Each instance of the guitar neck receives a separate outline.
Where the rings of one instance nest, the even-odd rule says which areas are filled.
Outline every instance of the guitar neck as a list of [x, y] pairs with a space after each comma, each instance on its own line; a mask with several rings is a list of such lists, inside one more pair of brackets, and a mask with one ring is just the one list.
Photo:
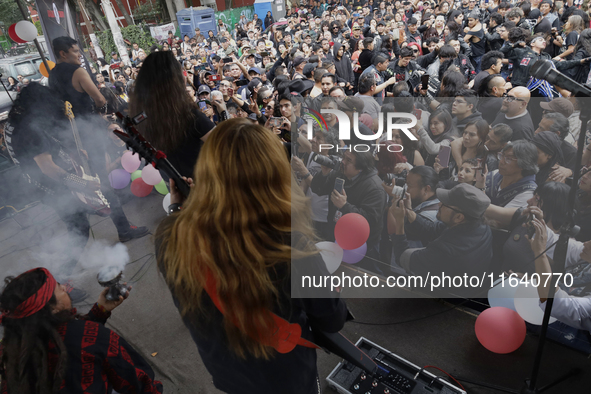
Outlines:
[[77, 127], [73, 118], [70, 118], [70, 122], [73, 133], [76, 146], [77, 149], [79, 165], [81, 166], [86, 174], [91, 174], [90, 168], [88, 162], [86, 158], [82, 152], [83, 149]]

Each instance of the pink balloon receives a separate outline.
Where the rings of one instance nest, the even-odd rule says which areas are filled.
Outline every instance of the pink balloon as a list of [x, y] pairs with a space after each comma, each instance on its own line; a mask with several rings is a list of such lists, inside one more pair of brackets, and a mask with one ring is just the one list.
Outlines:
[[149, 164], [142, 169], [142, 178], [145, 182], [147, 184], [152, 186], [156, 185], [162, 181], [162, 178], [159, 171], [156, 169], [150, 164]]
[[130, 151], [126, 151], [123, 155], [121, 159], [121, 164], [122, 166], [127, 172], [132, 173], [136, 171], [139, 167], [141, 163], [141, 161], [138, 154], [134, 153]]
[[368, 240], [370, 232], [370, 227], [368, 222], [362, 215], [355, 213], [350, 213], [341, 217], [337, 222], [335, 228], [335, 239], [337, 244], [344, 250], [351, 250], [360, 248]]
[[354, 264], [359, 262], [360, 261], [365, 257], [367, 250], [367, 245], [365, 242], [362, 246], [356, 249], [352, 250], [344, 250], [343, 257], [343, 262], [350, 264]]
[[148, 185], [144, 182], [142, 178], [136, 178], [131, 184], [131, 185], [130, 189], [133, 194], [138, 197], [145, 197], [150, 194], [154, 186]]
[[494, 353], [503, 354], [511, 353], [519, 348], [525, 340], [526, 332], [526, 326], [525, 321], [521, 318], [517, 312], [505, 307], [493, 307], [482, 312], [478, 317], [475, 324], [475, 333], [480, 343], [487, 349]]

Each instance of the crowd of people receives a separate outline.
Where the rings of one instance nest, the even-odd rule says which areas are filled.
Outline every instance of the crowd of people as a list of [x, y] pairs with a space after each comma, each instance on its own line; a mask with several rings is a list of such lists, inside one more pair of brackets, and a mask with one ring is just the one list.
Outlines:
[[[591, 16], [575, 1], [406, 1], [344, 2], [304, 0], [288, 9], [286, 17], [276, 21], [269, 11], [264, 20], [243, 18], [232, 28], [219, 21], [218, 30], [176, 37], [172, 31], [162, 43], [146, 50], [131, 42], [129, 65], [122, 64], [116, 51], [109, 60], [97, 59], [88, 72], [80, 67], [77, 42], [64, 40], [53, 45], [59, 63], [49, 76], [51, 92], [33, 83], [23, 89], [9, 118], [10, 152], [47, 189], [60, 182], [70, 189], [96, 191], [99, 186], [54, 169], [63, 135], [50, 129], [42, 132], [23, 115], [53, 109], [51, 99], [43, 106], [28, 105], [21, 99], [53, 94], [72, 103], [84, 141], [108, 128], [115, 112], [148, 115], [138, 128], [194, 187], [186, 200], [171, 183], [170, 215], [157, 230], [156, 245], [159, 266], [215, 384], [226, 392], [319, 392], [314, 350], [303, 345], [278, 356], [273, 327], [279, 316], [307, 328], [313, 326], [336, 333], [346, 321], [346, 305], [327, 291], [322, 301], [284, 298], [290, 266], [323, 274], [313, 240], [333, 241], [337, 220], [350, 213], [362, 214], [370, 226], [366, 255], [358, 266], [378, 275], [480, 275], [484, 273], [549, 274], [559, 232], [573, 215], [567, 203], [570, 188], [577, 187], [574, 223], [581, 230], [569, 240], [565, 269], [575, 278], [573, 286], [559, 285], [551, 315], [557, 318], [555, 339], [591, 354], [591, 282], [591, 133], [579, 118], [587, 103], [567, 90], [530, 75], [533, 64], [542, 59], [580, 84], [591, 82]], [[10, 282], [0, 302], [5, 313], [5, 329], [18, 319], [14, 308], [39, 290], [41, 274], [27, 273], [32, 285], [20, 292]], [[125, 240], [143, 236], [144, 229], [130, 225], [112, 193], [103, 185], [108, 199], [114, 198], [112, 217]], [[56, 198], [46, 198], [76, 233], [88, 233], [86, 215], [51, 203]], [[112, 140], [86, 148], [98, 175], [105, 178], [105, 154]], [[2, 361], [6, 376], [24, 372], [5, 357], [19, 348], [8, 340]], [[147, 393], [161, 390], [151, 371], [137, 382]], [[444, 289], [452, 295], [485, 297], [487, 289]], [[539, 286], [539, 307], [545, 309], [549, 287]], [[1, 379], [23, 394], [24, 380]], [[404, 124], [410, 114], [417, 122], [387, 131], [385, 124]], [[38, 384], [56, 384], [55, 378], [69, 375], [66, 370]], [[224, 378], [228, 368], [239, 372], [233, 381]], [[343, 138], [342, 124], [350, 125], [350, 139]], [[583, 157], [578, 163], [576, 151], [582, 141]], [[64, 120], [54, 113], [56, 128]], [[101, 299], [94, 310], [105, 310]], [[305, 328], [301, 336], [313, 340]], [[56, 307], [51, 299], [44, 310]], [[52, 324], [73, 324], [51, 319]], [[572, 181], [580, 169], [579, 183]]]

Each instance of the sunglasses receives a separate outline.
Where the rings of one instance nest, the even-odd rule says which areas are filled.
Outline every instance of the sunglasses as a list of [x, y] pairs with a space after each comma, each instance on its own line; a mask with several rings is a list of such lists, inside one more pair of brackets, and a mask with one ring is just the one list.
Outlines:
[[504, 95], [504, 100], [510, 103], [511, 102], [516, 101], [520, 101], [524, 102], [525, 100], [512, 96]]

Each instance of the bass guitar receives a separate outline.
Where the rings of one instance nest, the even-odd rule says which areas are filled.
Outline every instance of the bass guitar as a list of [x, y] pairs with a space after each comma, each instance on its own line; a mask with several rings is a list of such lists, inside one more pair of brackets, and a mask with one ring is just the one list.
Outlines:
[[[87, 157], [84, 153], [79, 134], [74, 119], [74, 115], [72, 111], [72, 104], [66, 100], [65, 105], [65, 113], [70, 122], [72, 129], [77, 152], [77, 158], [73, 158], [70, 154], [67, 158], [62, 157], [62, 159], [69, 161], [76, 175], [85, 180], [100, 183], [100, 178], [92, 172], [89, 166]], [[100, 190], [93, 192], [87, 192], [73, 191], [72, 193], [82, 202], [95, 211], [95, 213], [101, 216], [108, 216], [111, 212], [109, 203]]]

